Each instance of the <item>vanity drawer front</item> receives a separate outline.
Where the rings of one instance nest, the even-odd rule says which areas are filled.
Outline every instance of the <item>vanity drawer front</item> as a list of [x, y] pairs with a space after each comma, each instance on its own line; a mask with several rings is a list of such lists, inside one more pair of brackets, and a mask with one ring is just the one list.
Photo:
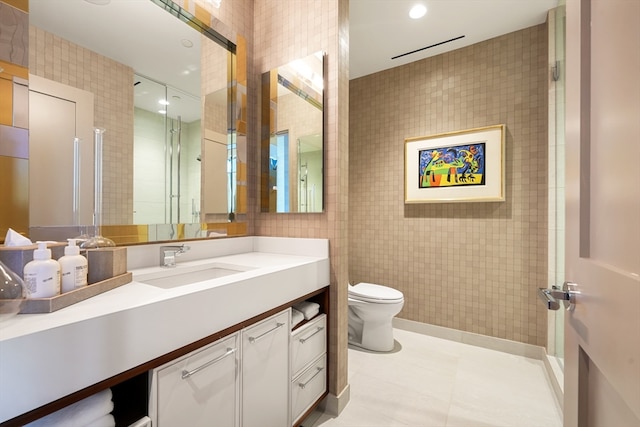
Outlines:
[[183, 425], [196, 426], [209, 426], [214, 419], [219, 425], [232, 426], [238, 425], [238, 415], [237, 404], [239, 391], [238, 372], [238, 333], [224, 339], [169, 363], [153, 371], [153, 380], [150, 413], [157, 416], [152, 425], [159, 427]]
[[326, 390], [326, 354], [324, 354], [319, 358], [308, 368], [301, 374], [292, 381], [291, 388], [291, 398], [292, 420], [296, 423], [298, 419]]
[[304, 368], [322, 354], [326, 352], [326, 314], [322, 314], [307, 324], [296, 330], [292, 333], [291, 344], [292, 376], [295, 376], [300, 370]]

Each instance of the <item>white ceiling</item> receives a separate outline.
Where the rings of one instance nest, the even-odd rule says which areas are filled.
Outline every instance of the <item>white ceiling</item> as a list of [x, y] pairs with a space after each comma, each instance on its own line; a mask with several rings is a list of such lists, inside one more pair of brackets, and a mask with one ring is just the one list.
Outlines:
[[[439, 54], [544, 22], [548, 10], [557, 6], [559, 0], [350, 0], [349, 24], [350, 28], [350, 79], [356, 78]], [[199, 75], [199, 34], [148, 0], [112, 0], [108, 6], [98, 6], [82, 0], [30, 0], [30, 21], [38, 26], [123, 63], [131, 65], [135, 71], [155, 80], [164, 82], [187, 93], [199, 94], [199, 81], [186, 78], [186, 71]], [[423, 3], [428, 9], [426, 16], [417, 20], [409, 19], [408, 10], [417, 3]], [[390, 58], [455, 38], [460, 36], [464, 38], [395, 59]], [[180, 42], [186, 37], [195, 43], [193, 48], [185, 49]]]
[[[558, 0], [350, 0], [349, 29], [350, 79], [353, 79], [477, 43], [498, 36], [545, 22], [547, 11], [558, 5]], [[427, 14], [422, 18], [415, 20], [408, 17], [409, 11], [414, 4], [424, 4], [427, 8]], [[464, 38], [402, 57], [394, 60], [392, 57], [416, 50], [458, 37], [464, 35]]]
[[[166, 98], [174, 103], [167, 108], [171, 117], [181, 116], [183, 121], [190, 122], [200, 117], [200, 48], [201, 36], [199, 32], [179, 20], [149, 0], [112, 0], [106, 5], [97, 5], [84, 0], [29, 0], [30, 11], [29, 16], [30, 23], [95, 52], [132, 67], [135, 72], [151, 79], [136, 79], [142, 82], [134, 88], [135, 106], [154, 112], [160, 110], [159, 100]], [[194, 45], [190, 48], [184, 47], [182, 43], [186, 38]], [[170, 86], [168, 91], [153, 81], [165, 83]]]

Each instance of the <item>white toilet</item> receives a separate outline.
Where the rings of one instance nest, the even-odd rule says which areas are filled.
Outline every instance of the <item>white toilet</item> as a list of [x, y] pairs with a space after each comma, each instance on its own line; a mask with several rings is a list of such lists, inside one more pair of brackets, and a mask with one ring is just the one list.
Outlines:
[[393, 350], [394, 344], [392, 318], [400, 312], [404, 304], [404, 296], [400, 291], [384, 286], [367, 283], [359, 283], [348, 288], [348, 340], [350, 344], [369, 350], [382, 352]]

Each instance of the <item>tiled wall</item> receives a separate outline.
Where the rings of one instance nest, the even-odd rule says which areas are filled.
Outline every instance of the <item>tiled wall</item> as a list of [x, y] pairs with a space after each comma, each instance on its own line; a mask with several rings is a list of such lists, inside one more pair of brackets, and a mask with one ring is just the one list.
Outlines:
[[[250, 234], [276, 236], [330, 238], [331, 272], [331, 302], [330, 333], [332, 345], [330, 349], [329, 390], [333, 395], [339, 395], [347, 385], [347, 303], [346, 288], [348, 264], [348, 219], [347, 204], [349, 191], [348, 182], [349, 130], [348, 65], [348, 0], [301, 1], [297, 0], [254, 0], [253, 73], [250, 80], [250, 95], [260, 93], [260, 76], [264, 72], [321, 50], [326, 53], [325, 100], [325, 209], [323, 214], [292, 214], [258, 213], [260, 166], [257, 161], [260, 134], [258, 110], [249, 113], [250, 122], [255, 125], [249, 135], [255, 156], [249, 168], [253, 176], [249, 176], [250, 188], [249, 200], [253, 205], [249, 208], [253, 216]], [[250, 99], [249, 106], [259, 106], [259, 99]]]
[[127, 66], [95, 53], [36, 27], [30, 25], [29, 34], [29, 73], [93, 93], [95, 97], [94, 114], [95, 126], [106, 129], [103, 138], [103, 224], [131, 224], [133, 217], [133, 122], [134, 118], [133, 93], [133, 70]]
[[[397, 288], [405, 294], [405, 305], [398, 317], [542, 346], [546, 344], [546, 311], [535, 295], [537, 288], [547, 286], [547, 33], [543, 24], [451, 52], [353, 80], [350, 85], [349, 278], [352, 282], [374, 282]], [[404, 204], [404, 139], [496, 124], [506, 124], [506, 202], [492, 203]]]

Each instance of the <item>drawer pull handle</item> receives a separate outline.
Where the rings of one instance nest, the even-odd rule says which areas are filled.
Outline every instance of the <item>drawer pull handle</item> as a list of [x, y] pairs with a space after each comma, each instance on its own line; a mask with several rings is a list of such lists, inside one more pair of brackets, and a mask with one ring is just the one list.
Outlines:
[[205, 368], [222, 360], [228, 356], [236, 352], [236, 348], [227, 348], [226, 353], [190, 371], [184, 370], [182, 372], [182, 379], [186, 379], [195, 374], [201, 370]]
[[301, 382], [298, 384], [301, 389], [304, 389], [320, 372], [325, 368], [320, 367], [316, 367], [317, 370], [312, 377], [307, 380], [307, 381], [303, 383]]
[[317, 327], [317, 329], [312, 333], [308, 336], [304, 338], [300, 338], [299, 341], [302, 345], [303, 344], [315, 335], [324, 329], [324, 327]]
[[284, 326], [284, 323], [277, 323], [275, 327], [271, 329], [256, 337], [249, 337], [249, 342], [253, 344], [267, 335], [281, 327]]

